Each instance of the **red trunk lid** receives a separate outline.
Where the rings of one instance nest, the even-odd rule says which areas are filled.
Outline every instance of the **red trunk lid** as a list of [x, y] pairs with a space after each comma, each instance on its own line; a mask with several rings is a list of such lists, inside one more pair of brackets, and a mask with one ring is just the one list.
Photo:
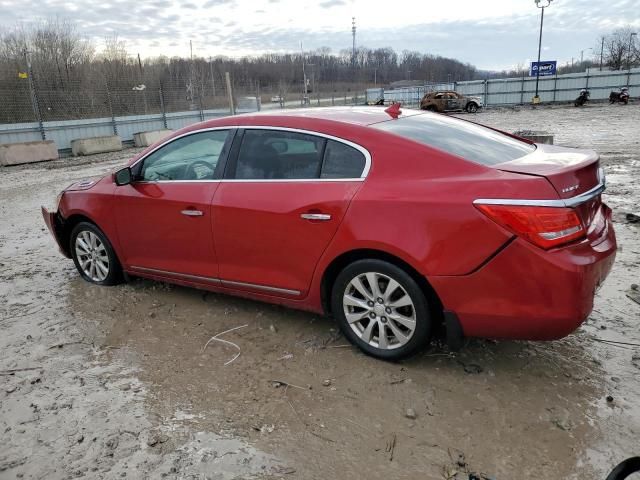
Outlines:
[[566, 199], [582, 194], [594, 188], [600, 183], [599, 172], [599, 156], [596, 152], [589, 150], [583, 150], [538, 144], [536, 150], [530, 154], [512, 161], [501, 163], [493, 167], [504, 171], [544, 177], [551, 183], [561, 198]]
[[[544, 177], [552, 184], [561, 199], [567, 199], [580, 195], [597, 187], [602, 182], [599, 164], [599, 155], [593, 151], [538, 144], [535, 152], [515, 160], [495, 165], [494, 168], [504, 171]], [[602, 204], [600, 194], [579, 204], [574, 207], [578, 213], [589, 234], [598, 233], [593, 231], [596, 227], [594, 223]]]

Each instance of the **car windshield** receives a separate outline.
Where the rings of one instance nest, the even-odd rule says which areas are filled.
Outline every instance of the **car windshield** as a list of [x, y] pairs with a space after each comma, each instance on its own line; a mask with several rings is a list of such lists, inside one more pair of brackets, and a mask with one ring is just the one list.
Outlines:
[[370, 125], [374, 128], [389, 132], [483, 165], [493, 165], [516, 159], [535, 151], [535, 146], [526, 143], [485, 127], [468, 122], [438, 114], [425, 113], [408, 116]]

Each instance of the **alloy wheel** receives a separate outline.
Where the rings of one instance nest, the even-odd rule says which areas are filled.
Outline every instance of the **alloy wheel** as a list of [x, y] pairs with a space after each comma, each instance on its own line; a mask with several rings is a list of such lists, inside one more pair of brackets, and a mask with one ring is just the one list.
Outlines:
[[348, 283], [343, 296], [343, 306], [346, 319], [350, 327], [361, 340], [373, 347], [385, 350], [389, 350], [401, 347], [411, 340], [416, 328], [416, 311], [413, 300], [405, 288], [393, 278], [377, 272], [366, 272], [356, 276]]
[[75, 250], [79, 266], [84, 274], [94, 282], [101, 282], [105, 280], [109, 273], [109, 259], [105, 245], [99, 237], [99, 236], [92, 232], [87, 230], [83, 230], [76, 236], [75, 243]]

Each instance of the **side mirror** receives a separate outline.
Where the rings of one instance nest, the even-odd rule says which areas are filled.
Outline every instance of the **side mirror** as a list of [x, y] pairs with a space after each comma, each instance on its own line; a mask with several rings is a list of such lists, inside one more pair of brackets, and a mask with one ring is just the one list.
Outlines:
[[119, 186], [129, 185], [132, 181], [132, 173], [130, 167], [126, 167], [117, 171], [114, 176], [116, 185]]

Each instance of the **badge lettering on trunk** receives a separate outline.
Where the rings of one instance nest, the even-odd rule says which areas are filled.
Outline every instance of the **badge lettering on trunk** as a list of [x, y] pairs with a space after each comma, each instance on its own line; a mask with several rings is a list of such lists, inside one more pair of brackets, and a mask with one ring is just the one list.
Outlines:
[[566, 193], [577, 190], [579, 188], [579, 184], [575, 184], [575, 185], [570, 186], [562, 189], [562, 193]]

